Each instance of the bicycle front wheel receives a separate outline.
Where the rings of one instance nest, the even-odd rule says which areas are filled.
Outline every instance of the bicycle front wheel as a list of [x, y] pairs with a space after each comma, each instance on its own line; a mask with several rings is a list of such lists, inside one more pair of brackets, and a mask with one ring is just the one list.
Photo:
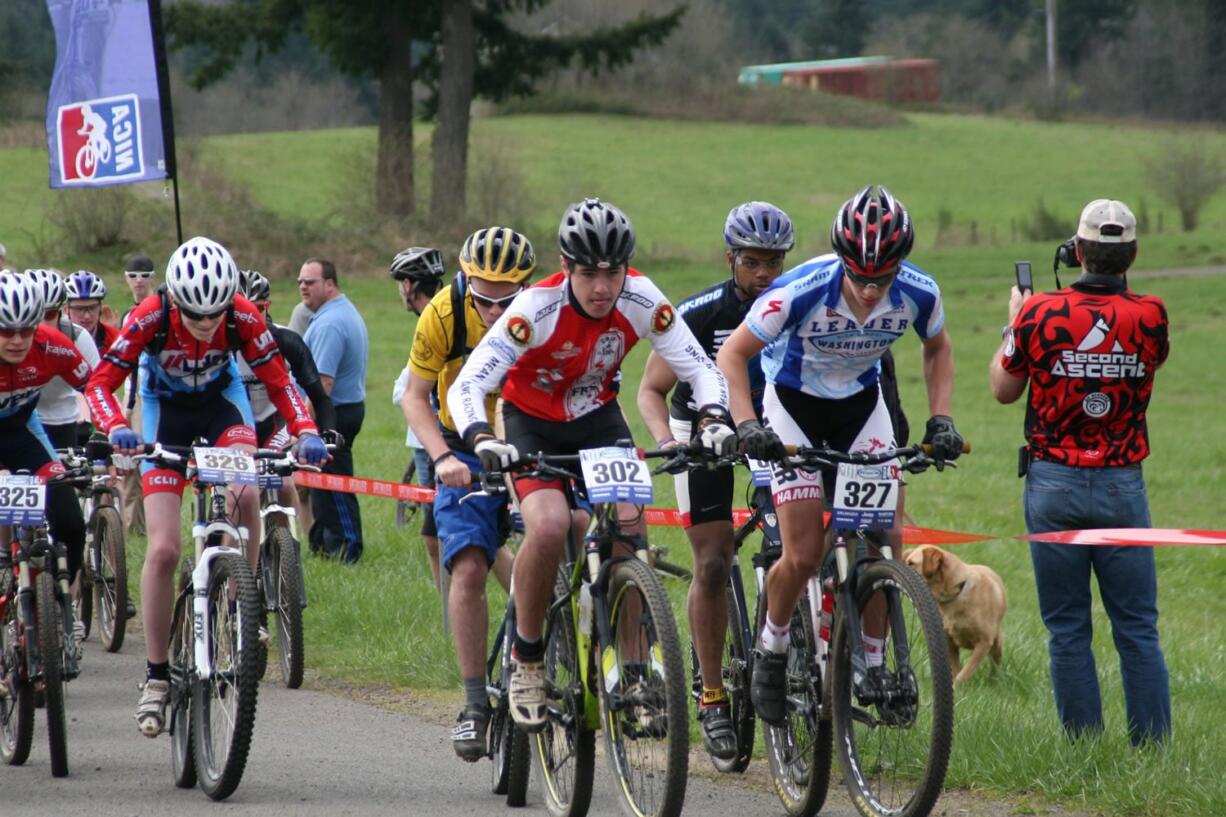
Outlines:
[[609, 572], [608, 609], [610, 631], [613, 642], [602, 657], [602, 716], [607, 748], [623, 801], [632, 817], [675, 817], [681, 812], [686, 790], [689, 744], [687, 682], [672, 606], [657, 576], [648, 565], [634, 558], [616, 563]]
[[96, 507], [93, 518], [92, 545], [93, 551], [90, 555], [90, 566], [93, 589], [93, 606], [97, 611], [100, 639], [103, 646], [108, 652], [116, 652], [122, 647], [126, 630], [128, 594], [125, 544], [121, 516], [113, 506], [102, 505]]
[[495, 649], [487, 684], [489, 688], [496, 691], [489, 728], [490, 757], [492, 762], [491, 791], [497, 795], [506, 795], [507, 806], [518, 807], [525, 805], [531, 759], [528, 736], [515, 726], [510, 715], [507, 696], [510, 672], [509, 650], [515, 626], [513, 602], [508, 599], [508, 608], [504, 619], [501, 639]]
[[[789, 817], [811, 817], [819, 812], [827, 797], [833, 752], [831, 722], [821, 711], [822, 681], [816, 662], [817, 642], [808, 612], [810, 603], [807, 592], [801, 598], [790, 619], [790, 640], [787, 652], [787, 721], [780, 727], [764, 723], [764, 738], [771, 776], [776, 792]], [[760, 631], [766, 615], [764, 595], [760, 600], [756, 633]]]
[[[7, 765], [23, 765], [28, 758], [32, 744], [34, 712], [33, 689], [25, 674], [24, 656], [19, 647], [21, 625], [17, 616], [18, 598], [14, 592], [8, 600], [0, 624], [0, 710], [0, 757]], [[13, 579], [0, 573], [0, 582]]]
[[859, 618], [867, 627], [886, 628], [883, 669], [872, 669], [858, 688], [852, 676], [848, 618], [841, 610], [837, 616], [832, 651], [832, 690], [834, 723], [841, 762], [852, 801], [865, 817], [927, 817], [942, 790], [952, 742], [953, 722], [952, 682], [940, 614], [923, 580], [908, 566], [888, 559], [867, 565], [857, 583], [855, 597]]
[[[579, 654], [571, 603], [567, 602], [554, 609], [547, 622], [544, 664], [548, 697], [547, 722], [544, 730], [531, 736], [536, 764], [541, 775], [545, 805], [552, 817], [583, 817], [588, 811], [594, 782], [595, 734], [587, 725], [585, 719], [586, 692], [579, 663], [589, 657]], [[563, 575], [559, 575], [555, 587], [555, 599], [566, 596], [570, 590]]]
[[281, 674], [286, 688], [297, 689], [302, 685], [304, 668], [303, 645], [303, 594], [299, 544], [286, 528], [272, 527], [268, 551], [273, 563], [271, 572], [276, 610], [276, 624]]
[[209, 677], [198, 681], [192, 695], [194, 749], [200, 786], [211, 799], [220, 800], [230, 795], [238, 786], [244, 770], [254, 726], [259, 677], [259, 622], [262, 616], [262, 606], [249, 565], [241, 556], [226, 554], [215, 558], [211, 565], [207, 598], [206, 648], [210, 663]]
[[36, 608], [38, 621], [39, 647], [41, 657], [52, 776], [63, 777], [68, 774], [63, 668], [64, 664], [64, 610], [57, 597], [55, 583], [49, 572], [43, 571], [36, 579]]
[[180, 581], [180, 593], [176, 601], [168, 653], [170, 661], [171, 688], [169, 732], [171, 739], [173, 780], [177, 788], [193, 788], [197, 783], [191, 710], [192, 692], [196, 685], [192, 598], [189, 566], [184, 565]]

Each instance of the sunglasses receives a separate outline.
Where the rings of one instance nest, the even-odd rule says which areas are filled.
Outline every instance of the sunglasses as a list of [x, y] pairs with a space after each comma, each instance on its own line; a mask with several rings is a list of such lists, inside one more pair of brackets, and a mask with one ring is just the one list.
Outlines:
[[853, 283], [861, 287], [875, 286], [880, 289], [884, 289], [891, 285], [898, 273], [897, 267], [891, 272], [885, 275], [871, 276], [866, 276], [855, 273], [844, 263], [843, 268], [844, 275]]
[[506, 309], [517, 296], [524, 290], [522, 286], [514, 292], [501, 298], [492, 298], [481, 295], [470, 289], [470, 293], [476, 305], [488, 309], [492, 309], [496, 307]]
[[151, 271], [125, 271], [125, 276], [129, 279], [146, 279], [150, 278], [155, 274]]
[[180, 305], [178, 308], [182, 316], [197, 322], [208, 321], [214, 320], [219, 318], [226, 312], [225, 308], [209, 313], [201, 313], [193, 311]]
[[27, 338], [31, 338], [36, 331], [35, 327], [27, 327], [19, 329], [5, 328], [0, 328], [0, 338], [11, 339], [15, 337]]

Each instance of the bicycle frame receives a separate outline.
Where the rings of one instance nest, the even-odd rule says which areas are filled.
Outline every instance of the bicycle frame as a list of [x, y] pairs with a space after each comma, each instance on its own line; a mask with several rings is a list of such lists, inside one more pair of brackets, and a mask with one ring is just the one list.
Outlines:
[[[208, 586], [212, 562], [222, 555], [235, 555], [245, 559], [248, 542], [248, 529], [244, 526], [235, 527], [226, 520], [225, 495], [197, 479], [193, 468], [189, 468], [188, 476], [191, 481], [197, 508], [196, 518], [192, 527], [195, 555], [192, 573], [194, 654], [196, 675], [201, 681], [210, 678], [212, 673], [206, 634], [211, 630], [208, 607]], [[223, 535], [238, 543], [238, 548], [219, 543]], [[217, 544], [209, 544], [209, 540], [218, 540]]]
[[[47, 528], [45, 524], [36, 526], [13, 526], [12, 549], [12, 571], [16, 580], [15, 593], [3, 600], [4, 604], [17, 602], [18, 620], [22, 626], [25, 649], [25, 667], [27, 678], [32, 681], [42, 675], [41, 645], [37, 636], [35, 605], [35, 581], [39, 573], [49, 569], [47, 559], [54, 558], [57, 595], [61, 611], [65, 609], [64, 600], [69, 598], [69, 589], [66, 552], [63, 546], [49, 538]], [[64, 674], [67, 679], [75, 678], [79, 673], [75, 651], [64, 650]], [[66, 644], [72, 643], [72, 624], [70, 616], [62, 615], [62, 627]]]

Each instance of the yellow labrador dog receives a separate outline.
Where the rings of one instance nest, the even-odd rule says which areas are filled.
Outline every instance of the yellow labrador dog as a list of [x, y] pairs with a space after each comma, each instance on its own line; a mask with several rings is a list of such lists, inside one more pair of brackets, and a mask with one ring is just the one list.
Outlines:
[[[1001, 664], [1003, 643], [1002, 624], [1007, 605], [1007, 594], [1000, 576], [987, 566], [967, 564], [951, 553], [936, 546], [923, 545], [906, 552], [904, 559], [926, 582], [939, 607], [947, 637], [951, 669], [956, 673], [955, 686], [968, 679], [986, 655], [990, 655], [995, 665]], [[965, 666], [961, 666], [960, 649], [969, 649], [973, 651]]]

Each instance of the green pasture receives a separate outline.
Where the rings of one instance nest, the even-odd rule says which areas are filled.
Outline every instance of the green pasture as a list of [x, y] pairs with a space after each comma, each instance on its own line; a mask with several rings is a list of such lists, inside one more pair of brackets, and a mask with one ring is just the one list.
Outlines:
[[[958, 548], [963, 558], [992, 565], [1010, 590], [1003, 669], [993, 677], [983, 670], [957, 694], [957, 728], [948, 786], [1033, 798], [1034, 814], [1050, 799], [1104, 814], [1207, 815], [1225, 811], [1226, 642], [1219, 623], [1226, 617], [1226, 560], [1212, 548], [1159, 548], [1161, 636], [1171, 672], [1175, 735], [1166, 749], [1135, 752], [1127, 746], [1118, 664], [1105, 615], [1096, 616], [1095, 644], [1108, 727], [1101, 739], [1070, 745], [1059, 730], [1047, 675], [1045, 633], [1038, 616], [1027, 546], [1011, 537], [1024, 533], [1015, 452], [1021, 441], [1022, 405], [998, 406], [987, 391], [987, 365], [998, 346], [1014, 259], [1031, 259], [1041, 288], [1054, 288], [1049, 266], [1055, 241], [1028, 242], [1020, 228], [1041, 201], [1073, 228], [1081, 205], [1100, 195], [1124, 199], [1149, 217], [1131, 286], [1165, 298], [1172, 322], [1172, 354], [1159, 375], [1149, 416], [1153, 454], [1146, 464], [1154, 526], [1222, 529], [1226, 450], [1221, 343], [1226, 277], [1218, 271], [1162, 273], [1153, 270], [1222, 265], [1226, 196], [1210, 202], [1197, 233], [1178, 234], [1176, 213], [1148, 188], [1143, 162], [1163, 149], [1169, 133], [1107, 124], [1053, 124], [976, 117], [911, 114], [905, 127], [877, 130], [697, 123], [596, 116], [517, 116], [476, 120], [474, 145], [496, 145], [519, 185], [513, 206], [537, 246], [543, 273], [553, 271], [554, 228], [565, 204], [594, 193], [620, 204], [634, 220], [641, 240], [638, 265], [678, 299], [722, 277], [720, 227], [729, 206], [751, 198], [772, 199], [793, 215], [800, 240], [795, 261], [824, 249], [832, 213], [841, 201], [870, 180], [887, 183], [909, 205], [919, 234], [912, 260], [933, 274], [942, 288], [958, 367], [953, 416], [975, 449], [955, 470], [912, 478], [907, 509], [920, 526], [984, 533], [993, 540]], [[417, 529], [395, 530], [393, 502], [362, 498], [367, 554], [356, 568], [308, 559], [307, 663], [318, 680], [458, 690], [458, 675]], [[374, 148], [372, 130], [213, 137], [199, 146], [202, 158], [251, 190], [256, 204], [288, 219], [343, 225]], [[357, 470], [362, 476], [398, 480], [407, 460], [402, 413], [390, 401], [391, 386], [406, 359], [413, 328], [386, 276], [342, 272], [342, 286], [363, 314], [371, 337], [366, 424], [356, 444]], [[30, 149], [0, 150], [7, 205], [0, 212], [0, 237], [22, 265], [56, 195], [46, 190], [45, 153]], [[914, 430], [928, 418], [917, 341], [908, 337], [897, 348], [902, 395]], [[624, 403], [640, 444], [648, 442], [632, 405], [646, 351], [640, 348], [625, 363]], [[274, 315], [284, 321], [297, 298], [290, 279], [274, 280]], [[689, 563], [688, 547], [679, 529], [652, 530], [676, 561]], [[64, 267], [89, 260], [115, 270], [118, 250], [90, 259], [45, 259]], [[657, 505], [672, 505], [671, 482], [657, 479]], [[184, 180], [185, 229], [192, 224], [192, 180]], [[417, 130], [424, 182], [429, 130]], [[684, 587], [671, 588], [684, 627]], [[491, 608], [500, 614], [503, 594], [491, 584]], [[1221, 149], [1226, 140], [1214, 131], [1200, 136]]]

